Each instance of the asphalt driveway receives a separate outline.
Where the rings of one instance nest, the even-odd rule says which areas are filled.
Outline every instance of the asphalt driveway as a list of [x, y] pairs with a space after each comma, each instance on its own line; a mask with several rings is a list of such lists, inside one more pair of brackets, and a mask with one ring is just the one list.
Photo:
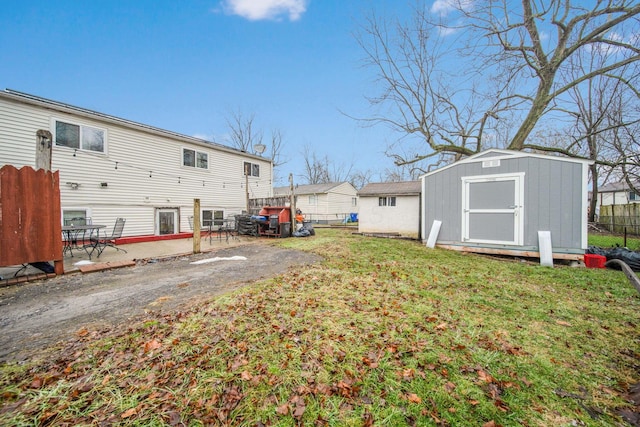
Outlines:
[[135, 266], [86, 274], [73, 274], [60, 276], [47, 280], [0, 288], [0, 361], [17, 361], [36, 356], [43, 349], [63, 340], [69, 339], [80, 330], [105, 330], [117, 328], [149, 311], [166, 312], [246, 286], [259, 279], [273, 277], [291, 268], [300, 268], [321, 261], [319, 256], [305, 252], [279, 248], [266, 243], [255, 243], [248, 245], [234, 246], [202, 254], [174, 257], [152, 262], [138, 262]]

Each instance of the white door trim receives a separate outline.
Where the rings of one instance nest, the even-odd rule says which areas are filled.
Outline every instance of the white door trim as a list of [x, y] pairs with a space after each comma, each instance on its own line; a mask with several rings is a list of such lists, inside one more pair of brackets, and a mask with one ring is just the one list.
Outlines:
[[173, 233], [168, 234], [174, 234], [178, 233], [179, 225], [179, 208], [155, 208], [155, 235], [160, 235], [160, 213], [173, 213], [174, 217], [173, 223], [174, 225]]
[[[496, 244], [505, 244], [522, 246], [524, 239], [524, 182], [525, 172], [513, 173], [488, 175], [461, 177], [462, 185], [462, 241], [467, 242]], [[469, 209], [470, 195], [470, 184], [488, 182], [497, 182], [499, 181], [514, 181], [514, 205], [506, 209]], [[514, 228], [513, 232], [514, 240], [510, 241], [482, 239], [471, 239], [469, 226], [470, 220], [470, 215], [474, 213], [488, 213], [513, 214], [514, 218]]]

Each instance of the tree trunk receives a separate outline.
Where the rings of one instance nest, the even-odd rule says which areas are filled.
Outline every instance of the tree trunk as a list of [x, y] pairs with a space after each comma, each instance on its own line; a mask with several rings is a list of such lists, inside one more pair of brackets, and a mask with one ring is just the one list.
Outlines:
[[508, 149], [521, 151], [527, 139], [539, 120], [550, 101], [549, 94], [551, 90], [551, 85], [553, 81], [555, 73], [547, 73], [547, 75], [542, 77], [542, 81], [532, 102], [532, 106], [523, 122], [509, 145]]

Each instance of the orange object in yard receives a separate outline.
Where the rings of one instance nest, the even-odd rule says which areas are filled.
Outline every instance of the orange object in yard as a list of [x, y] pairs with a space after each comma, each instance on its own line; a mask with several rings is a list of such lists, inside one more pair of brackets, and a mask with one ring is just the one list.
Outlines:
[[605, 264], [607, 260], [605, 256], [593, 254], [585, 254], [584, 257], [584, 261], [587, 268], [605, 268]]
[[291, 212], [289, 207], [281, 206], [265, 206], [259, 211], [259, 215], [264, 216], [268, 218], [272, 215], [277, 215], [279, 223], [287, 222], [291, 222]]

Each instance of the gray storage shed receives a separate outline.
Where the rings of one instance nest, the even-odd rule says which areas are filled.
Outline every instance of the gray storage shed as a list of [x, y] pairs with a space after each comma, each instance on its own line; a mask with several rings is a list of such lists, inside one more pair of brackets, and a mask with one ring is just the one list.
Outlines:
[[588, 167], [592, 162], [585, 160], [505, 150], [489, 149], [422, 176], [422, 241], [435, 241], [435, 246], [464, 251], [534, 257], [540, 257], [539, 231], [550, 231], [553, 259], [581, 259], [587, 246]]

